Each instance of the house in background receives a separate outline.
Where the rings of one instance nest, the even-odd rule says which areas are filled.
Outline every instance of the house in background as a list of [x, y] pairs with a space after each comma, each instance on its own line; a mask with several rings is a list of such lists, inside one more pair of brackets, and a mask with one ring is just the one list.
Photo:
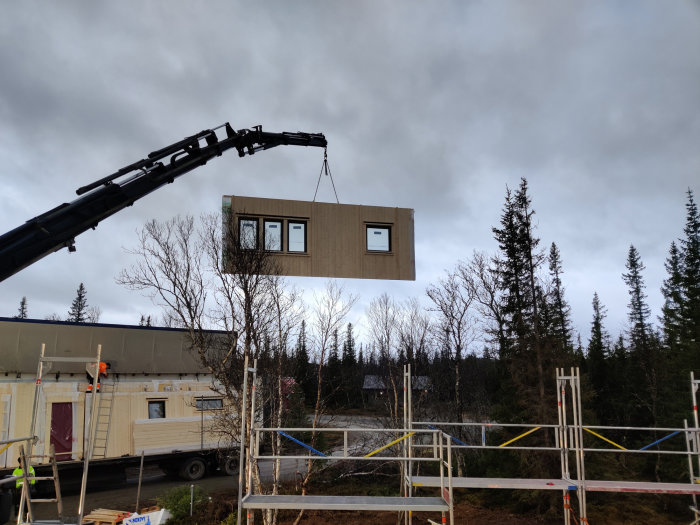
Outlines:
[[[377, 375], [365, 375], [363, 379], [362, 393], [364, 402], [370, 405], [385, 399], [390, 392], [391, 387], [391, 383], [388, 377]], [[429, 376], [412, 376], [412, 391], [426, 393], [431, 389]], [[398, 389], [403, 390], [403, 384], [397, 384]]]

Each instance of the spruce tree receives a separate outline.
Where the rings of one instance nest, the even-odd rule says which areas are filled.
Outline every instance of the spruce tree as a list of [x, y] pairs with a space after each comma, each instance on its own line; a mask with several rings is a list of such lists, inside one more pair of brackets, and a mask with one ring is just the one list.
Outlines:
[[23, 296], [19, 306], [18, 313], [15, 317], [15, 318], [22, 319], [26, 319], [28, 316], [27, 300], [26, 296]]
[[684, 229], [684, 237], [680, 239], [680, 245], [672, 243], [666, 263], [667, 278], [663, 282], [662, 292], [664, 297], [661, 320], [664, 338], [664, 349], [668, 354], [668, 358], [659, 365], [669, 367], [669, 376], [661, 386], [668, 390], [663, 397], [668, 400], [663, 408], [663, 415], [669, 420], [682, 418], [686, 408], [683, 402], [689, 371], [696, 367], [700, 356], [700, 215], [692, 192], [689, 188], [687, 193], [686, 218]]
[[343, 345], [342, 356], [342, 361], [344, 369], [348, 371], [354, 368], [356, 362], [355, 359], [355, 343], [353, 331], [353, 327], [352, 323], [348, 323], [346, 331], [346, 335], [345, 340]]
[[549, 272], [552, 285], [552, 296], [551, 300], [553, 305], [552, 312], [552, 322], [561, 350], [566, 351], [571, 351], [571, 321], [570, 317], [571, 311], [570, 307], [564, 297], [564, 288], [561, 279], [563, 272], [561, 256], [557, 245], [553, 242], [551, 245], [549, 255]]
[[81, 282], [77, 290], [77, 294], [71, 305], [68, 315], [67, 321], [78, 323], [83, 323], [87, 321], [88, 306], [86, 298], [86, 290], [83, 283]]
[[664, 333], [664, 340], [667, 348], [671, 350], [675, 354], [679, 347], [681, 340], [684, 301], [683, 284], [683, 264], [679, 250], [675, 242], [672, 242], [669, 251], [669, 255], [665, 263], [665, 267], [668, 273], [668, 277], [663, 281], [663, 285], [661, 291], [664, 298], [661, 320]]
[[315, 391], [315, 387], [313, 375], [313, 368], [309, 361], [309, 356], [307, 348], [306, 325], [305, 320], [302, 320], [295, 348], [293, 362], [293, 373], [295, 380], [300, 387], [306, 402], [309, 404], [314, 397]]
[[527, 274], [524, 258], [520, 244], [520, 224], [516, 202], [511, 190], [506, 188], [506, 198], [500, 222], [500, 228], [491, 228], [502, 255], [493, 260], [496, 270], [499, 288], [502, 292], [502, 301], [501, 308], [506, 320], [506, 336], [500, 349], [501, 358], [509, 358], [512, 354], [522, 350], [526, 345], [528, 329], [525, 321], [532, 299], [528, 299], [525, 293]]
[[[494, 393], [498, 402], [499, 418], [553, 422], [551, 408], [556, 405], [555, 391], [552, 377], [555, 366], [565, 366], [557, 349], [550, 339], [554, 306], [549, 300], [546, 288], [540, 277], [545, 256], [539, 247], [540, 240], [535, 235], [534, 211], [526, 180], [522, 178], [518, 190], [513, 194], [508, 188], [499, 227], [492, 228], [500, 253], [493, 260], [505, 337], [500, 349], [500, 356], [505, 365], [499, 382], [500, 392]], [[520, 467], [534, 477], [544, 476], [555, 466], [551, 457], [529, 456], [520, 460]], [[541, 439], [544, 446], [553, 446], [552, 435], [543, 434], [536, 439]]]
[[656, 425], [664, 410], [664, 403], [668, 401], [663, 399], [662, 391], [666, 382], [666, 360], [662, 358], [660, 338], [656, 334], [649, 321], [651, 313], [646, 300], [645, 286], [642, 274], [645, 268], [640, 256], [635, 247], [631, 244], [626, 264], [627, 273], [623, 274], [623, 278], [628, 287], [629, 296], [628, 311], [630, 343], [631, 370], [633, 383], [638, 386], [638, 404], [639, 410], [635, 416], [641, 425]]
[[339, 401], [339, 392], [342, 386], [343, 381], [339, 348], [339, 341], [337, 328], [333, 332], [330, 350], [325, 371], [325, 380], [323, 384], [324, 390], [324, 394], [329, 405], [333, 406], [337, 406]]
[[[607, 371], [608, 367], [606, 362], [609, 356], [610, 350], [610, 343], [609, 336], [604, 327], [603, 322], [607, 314], [605, 307], [601, 303], [598, 294], [594, 292], [592, 303], [593, 311], [593, 318], [591, 324], [591, 331], [587, 349], [586, 363], [590, 381], [593, 388], [598, 396], [599, 406], [605, 404], [607, 399], [606, 390], [608, 383]], [[599, 416], [604, 411], [599, 410]]]
[[544, 421], [550, 402], [546, 385], [554, 365], [546, 351], [542, 336], [541, 313], [549, 315], [549, 311], [539, 312], [543, 304], [541, 286], [537, 277], [544, 258], [538, 247], [540, 240], [534, 235], [533, 210], [526, 180], [521, 178], [521, 183], [515, 195], [508, 189], [499, 228], [492, 228], [501, 252], [500, 256], [494, 259], [495, 269], [502, 298], [501, 304], [509, 346], [501, 349], [501, 358], [507, 358], [512, 375], [519, 383], [517, 401], [523, 406], [536, 407], [536, 415], [539, 421]]
[[685, 237], [681, 240], [682, 248], [682, 288], [684, 296], [681, 307], [681, 338], [690, 362], [696, 362], [700, 356], [700, 214], [694, 199], [693, 192], [689, 189], [687, 193], [688, 199], [686, 206], [687, 213], [684, 231]]
[[645, 292], [645, 287], [642, 272], [646, 269], [637, 250], [632, 244], [628, 252], [628, 256], [626, 264], [627, 273], [623, 274], [623, 280], [628, 287], [628, 291], [630, 298], [628, 305], [628, 317], [630, 324], [629, 334], [633, 349], [646, 351], [648, 349], [651, 329], [649, 323], [650, 313], [650, 309], [646, 302], [647, 296]]
[[342, 375], [342, 388], [344, 392], [345, 401], [348, 407], [355, 406], [359, 406], [361, 399], [361, 383], [362, 379], [355, 355], [355, 342], [352, 323], [348, 323], [346, 333], [345, 340], [343, 344], [341, 365]]

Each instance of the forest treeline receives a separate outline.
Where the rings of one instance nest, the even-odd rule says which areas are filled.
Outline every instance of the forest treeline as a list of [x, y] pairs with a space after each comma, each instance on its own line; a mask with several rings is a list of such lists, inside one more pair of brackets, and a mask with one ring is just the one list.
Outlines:
[[[373, 300], [367, 313], [368, 332], [363, 345], [357, 345], [352, 324], [333, 332], [325, 366], [324, 398], [331, 407], [361, 407], [363, 377], [369, 375], [401, 378], [402, 365], [411, 363], [415, 374], [431, 378], [431, 394], [449, 408], [453, 419], [525, 421], [536, 423], [556, 423], [555, 367], [578, 366], [582, 374], [587, 423], [626, 426], [678, 426], [691, 412], [689, 373], [700, 361], [700, 218], [692, 190], [687, 192], [686, 217], [682, 238], [671, 242], [666, 263], [667, 275], [662, 287], [664, 306], [656, 319], [648, 305], [642, 258], [635, 246], [630, 246], [622, 277], [628, 289], [627, 330], [613, 339], [605, 327], [606, 309], [597, 292], [593, 292], [590, 332], [582, 337], [574, 333], [564, 285], [564, 265], [556, 242], [543, 249], [534, 227], [534, 210], [525, 179], [515, 191], [507, 190], [499, 224], [492, 228], [499, 249], [495, 255], [476, 253], [468, 260], [462, 261], [426, 290], [430, 305], [424, 310], [415, 299], [400, 305], [384, 294]], [[302, 321], [294, 345], [288, 350], [286, 368], [301, 386], [307, 400], [315, 396], [314, 372], [319, 363], [308, 343], [306, 321]], [[474, 341], [486, 341], [485, 347], [474, 349]]]

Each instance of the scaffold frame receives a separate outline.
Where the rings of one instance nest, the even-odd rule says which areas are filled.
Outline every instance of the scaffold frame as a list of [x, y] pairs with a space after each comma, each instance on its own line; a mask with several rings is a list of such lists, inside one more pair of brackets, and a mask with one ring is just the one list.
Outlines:
[[[239, 486], [238, 511], [238, 523], [253, 524], [254, 516], [251, 511], [256, 509], [265, 510], [269, 509], [375, 511], [404, 512], [409, 516], [414, 512], [440, 512], [444, 523], [454, 524], [454, 517], [452, 493], [452, 460], [451, 441], [447, 435], [437, 430], [371, 429], [372, 433], [400, 435], [395, 439], [362, 456], [350, 455], [348, 435], [355, 432], [368, 433], [368, 428], [295, 428], [259, 427], [255, 425], [255, 383], [257, 375], [256, 363], [250, 369], [245, 362], [245, 375], [251, 374], [252, 382], [249, 409], [245, 392], [242, 406], [241, 443], [248, 443], [244, 456], [245, 460], [239, 465], [239, 479], [243, 480], [245, 471], [246, 482]], [[405, 492], [396, 497], [378, 496], [346, 496], [328, 495], [318, 496], [304, 495], [254, 494], [252, 473], [258, 460], [286, 460], [309, 459], [312, 453], [314, 460], [327, 461], [369, 461], [398, 462], [409, 466], [414, 462], [428, 462], [439, 465], [440, 497], [417, 497]], [[302, 443], [310, 452], [305, 455], [281, 455], [261, 454], [260, 449], [263, 433], [311, 432], [343, 433], [343, 447], [341, 455], [327, 455]], [[423, 459], [406, 455], [378, 455], [383, 451], [395, 445], [401, 445], [403, 451], [410, 450], [404, 445], [407, 441], [418, 435], [430, 437], [432, 455]], [[248, 380], [247, 376], [244, 380], [244, 389], [247, 388]], [[402, 492], [407, 487], [402, 480]]]
[[[568, 373], [562, 368], [556, 368], [557, 408], [557, 424], [529, 424], [426, 421], [413, 421], [411, 365], [403, 366], [403, 429], [371, 429], [372, 433], [392, 435], [395, 439], [367, 454], [354, 457], [349, 448], [349, 435], [355, 432], [368, 432], [367, 428], [283, 428], [256, 426], [255, 421], [257, 362], [250, 369], [246, 359], [240, 437], [242, 445], [239, 475], [238, 522], [242, 523], [242, 512], [246, 511], [245, 524], [252, 525], [254, 509], [370, 510], [403, 512], [405, 525], [412, 525], [414, 512], [440, 510], [444, 523], [454, 524], [453, 489], [559, 490], [562, 494], [565, 525], [588, 523], [587, 492], [671, 494], [690, 495], [693, 499], [694, 524], [700, 523], [696, 502], [700, 489], [700, 479], [695, 477], [695, 464], [700, 473], [700, 431], [698, 427], [697, 392], [700, 384], [691, 373], [691, 391], [693, 400], [694, 426], [689, 427], [686, 419], [683, 428], [618, 427], [583, 425], [580, 369], [572, 367]], [[252, 474], [258, 460], [307, 460], [313, 456], [314, 461], [394, 461], [402, 465], [400, 496], [395, 497], [359, 496], [315, 496], [254, 494]], [[559, 454], [561, 471], [560, 478], [498, 478], [453, 476], [453, 454], [473, 449], [490, 450], [547, 451]], [[585, 456], [593, 453], [686, 455], [688, 460], [690, 483], [587, 479], [585, 469]], [[627, 449], [600, 434], [610, 430], [632, 430], [671, 433], [638, 450]], [[338, 455], [328, 455], [293, 437], [294, 432], [343, 433], [343, 446]], [[260, 454], [260, 444], [265, 433], [278, 433], [309, 450], [305, 455]], [[438, 427], [481, 427], [481, 443], [471, 446]], [[516, 427], [526, 429], [522, 433], [497, 446], [487, 444], [487, 430]], [[555, 446], [531, 446], [514, 443], [537, 431], [553, 432]], [[685, 435], [686, 450], [649, 450], [654, 446], [678, 434]], [[416, 475], [415, 466], [424, 462], [439, 464], [439, 476]], [[606, 442], [614, 448], [584, 447], [584, 431]], [[440, 498], [416, 496], [416, 488], [439, 488]], [[396, 445], [400, 446], [401, 454], [388, 456], [378, 453]], [[247, 397], [248, 375], [252, 379], [249, 407]], [[575, 493], [577, 514], [571, 506], [571, 492]]]
[[[411, 367], [407, 364], [404, 368], [404, 389], [408, 388], [409, 393], [406, 398], [409, 404], [405, 406], [405, 426], [411, 430], [421, 426], [464, 427], [481, 427], [482, 440], [480, 445], [470, 445], [462, 442], [451, 447], [455, 451], [474, 449], [501, 449], [529, 451], [556, 451], [560, 453], [561, 479], [496, 478], [452, 477], [451, 488], [475, 488], [537, 490], [562, 490], [564, 505], [564, 524], [571, 525], [570, 491], [575, 491], [578, 504], [578, 518], [581, 523], [588, 523], [586, 493], [591, 492], [670, 494], [692, 495], [693, 504], [689, 509], [696, 515], [693, 524], [700, 523], [700, 513], [696, 502], [700, 489], [700, 479], [695, 478], [693, 464], [695, 459], [700, 473], [700, 431], [698, 427], [697, 394], [700, 381], [696, 381], [691, 371], [691, 386], [695, 427], [690, 428], [685, 420], [683, 428], [663, 428], [596, 426], [584, 425], [582, 419], [580, 376], [579, 369], [572, 367], [568, 375], [563, 368], [556, 368], [558, 424], [517, 424], [458, 422], [412, 421], [412, 409], [410, 401]], [[684, 455], [688, 457], [690, 483], [647, 482], [618, 480], [588, 480], [585, 475], [585, 453], [615, 453]], [[609, 430], [667, 431], [672, 433], [638, 450], [630, 450], [620, 446], [593, 430]], [[506, 446], [539, 429], [552, 429], [555, 433], [555, 447], [534, 446]], [[487, 428], [519, 427], [530, 429], [500, 446], [487, 446], [485, 436]], [[658, 450], [648, 450], [653, 446], [676, 434], [685, 434], [686, 451]], [[588, 432], [615, 446], [611, 449], [584, 447], [583, 432]], [[436, 487], [435, 476], [411, 476], [409, 472], [408, 481], [412, 487]], [[419, 449], [424, 445], [413, 444], [408, 440], [407, 447]], [[571, 454], [575, 460], [573, 472], [569, 463]], [[405, 522], [411, 524], [410, 515]], [[568, 421], [569, 412], [573, 420]]]

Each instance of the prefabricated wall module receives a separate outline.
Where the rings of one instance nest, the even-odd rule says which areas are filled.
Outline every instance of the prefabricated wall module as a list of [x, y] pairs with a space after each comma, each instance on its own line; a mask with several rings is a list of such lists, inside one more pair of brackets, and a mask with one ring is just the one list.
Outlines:
[[247, 251], [264, 252], [273, 264], [256, 266], [256, 270], [274, 269], [283, 275], [296, 276], [398, 280], [415, 280], [414, 209], [232, 196], [224, 196], [222, 203], [224, 226], [224, 259], [228, 273], [238, 273], [245, 270], [232, 262], [233, 253], [244, 260]]
[[[47, 454], [50, 446], [54, 445], [59, 465], [79, 462], [86, 450], [92, 400], [99, 397], [96, 422], [109, 432], [109, 438], [101, 450], [93, 451], [93, 461], [125, 463], [144, 454], [147, 459], [187, 478], [202, 475], [208, 469], [221, 466], [213, 463], [220, 444], [218, 434], [212, 431], [216, 416], [229, 409], [225, 398], [215, 390], [211, 375], [190, 348], [186, 330], [103, 324], [56, 322], [25, 319], [0, 318], [0, 440], [29, 435], [31, 423], [38, 365], [43, 343], [46, 357], [96, 358], [97, 344], [101, 345], [101, 360], [111, 364], [98, 396], [89, 392], [85, 363], [56, 362], [44, 364], [35, 430], [38, 439], [34, 447], [34, 454]], [[0, 469], [15, 469], [20, 443], [0, 452]], [[225, 337], [225, 333], [212, 332], [212, 338]]]

